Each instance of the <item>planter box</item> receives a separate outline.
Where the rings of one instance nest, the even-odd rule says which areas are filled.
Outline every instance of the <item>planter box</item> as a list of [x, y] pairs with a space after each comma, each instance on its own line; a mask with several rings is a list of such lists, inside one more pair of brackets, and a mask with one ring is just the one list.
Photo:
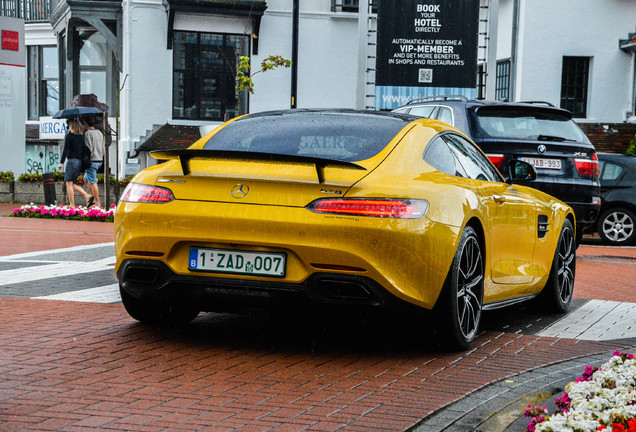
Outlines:
[[21, 203], [32, 203], [37, 204], [44, 203], [44, 197], [43, 182], [26, 182], [14, 181], [14, 202]]
[[[31, 203], [45, 205], [44, 187], [42, 182], [22, 182], [16, 181], [12, 183], [0, 183], [0, 202]], [[68, 204], [68, 200], [65, 183], [58, 180], [55, 184], [55, 195], [57, 204], [64, 205]], [[119, 198], [118, 192], [120, 186], [113, 185], [109, 185], [109, 203], [116, 203]], [[84, 199], [79, 193], [75, 193], [75, 201], [77, 205], [85, 205]], [[104, 196], [104, 187], [102, 182], [98, 185], [102, 205], [105, 205]], [[83, 189], [87, 190], [86, 185]]]
[[4, 183], [0, 182], [0, 202], [14, 202], [14, 182], [12, 182]]

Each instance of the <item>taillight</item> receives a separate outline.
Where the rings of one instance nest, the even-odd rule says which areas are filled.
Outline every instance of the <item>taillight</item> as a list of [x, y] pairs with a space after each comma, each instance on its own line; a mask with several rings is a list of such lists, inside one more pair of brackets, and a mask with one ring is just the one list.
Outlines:
[[425, 215], [428, 208], [428, 202], [424, 200], [373, 198], [344, 198], [334, 199], [327, 198], [316, 200], [309, 204], [306, 208], [316, 213], [387, 218], [412, 219], [422, 218]]
[[141, 184], [137, 183], [129, 183], [123, 193], [120, 201], [140, 203], [165, 203], [175, 200], [173, 193], [169, 189], [161, 187]]
[[575, 158], [574, 160], [577, 172], [581, 175], [587, 176], [598, 177], [600, 174], [600, 169], [598, 160], [597, 156], [594, 151], [591, 155], [591, 159], [585, 159]]
[[497, 169], [500, 169], [503, 163], [504, 159], [504, 154], [487, 154], [487, 156]]

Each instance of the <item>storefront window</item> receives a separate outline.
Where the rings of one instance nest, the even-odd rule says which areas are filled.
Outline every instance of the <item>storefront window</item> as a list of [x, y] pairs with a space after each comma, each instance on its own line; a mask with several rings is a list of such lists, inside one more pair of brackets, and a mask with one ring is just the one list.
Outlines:
[[247, 96], [242, 93], [240, 104], [238, 103], [235, 85], [236, 64], [239, 56], [248, 56], [248, 36], [221, 34], [175, 31], [173, 49], [173, 117], [177, 119], [221, 120], [232, 118], [247, 111]]

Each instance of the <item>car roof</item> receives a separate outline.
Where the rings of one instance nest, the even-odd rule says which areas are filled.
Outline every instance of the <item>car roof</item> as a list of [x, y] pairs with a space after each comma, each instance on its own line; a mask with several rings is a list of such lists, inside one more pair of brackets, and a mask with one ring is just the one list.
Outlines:
[[387, 111], [364, 110], [336, 108], [328, 109], [312, 109], [301, 108], [297, 109], [278, 110], [259, 112], [246, 115], [237, 119], [237, 121], [243, 119], [275, 116], [307, 114], [354, 114], [366, 116], [372, 116], [396, 118], [408, 122], [421, 119], [420, 117], [412, 115]]
[[527, 101], [511, 102], [507, 101], [469, 100], [462, 96], [438, 96], [416, 99], [410, 101], [398, 108], [410, 107], [420, 105], [437, 105], [464, 106], [477, 112], [482, 109], [487, 109], [512, 108], [523, 109], [531, 111], [537, 111], [550, 112], [562, 115], [571, 119], [571, 113], [564, 109], [557, 107], [550, 103], [545, 101]]
[[621, 162], [626, 163], [636, 163], [636, 157], [629, 155], [617, 153], [599, 152], [597, 155], [599, 159]]

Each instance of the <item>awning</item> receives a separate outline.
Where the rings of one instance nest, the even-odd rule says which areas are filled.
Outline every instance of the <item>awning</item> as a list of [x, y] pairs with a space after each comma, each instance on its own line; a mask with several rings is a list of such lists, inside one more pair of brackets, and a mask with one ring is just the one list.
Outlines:
[[620, 49], [625, 51], [628, 52], [636, 52], [636, 33], [631, 33], [627, 39], [623, 40], [619, 40], [619, 45]]
[[190, 12], [199, 15], [219, 15], [239, 17], [245, 17], [252, 20], [253, 37], [252, 50], [254, 55], [258, 54], [258, 39], [261, 19], [267, 7], [266, 1], [258, 0], [168, 0], [169, 7], [168, 36], [167, 41], [168, 49], [172, 49], [173, 39], [174, 16], [176, 12]]

